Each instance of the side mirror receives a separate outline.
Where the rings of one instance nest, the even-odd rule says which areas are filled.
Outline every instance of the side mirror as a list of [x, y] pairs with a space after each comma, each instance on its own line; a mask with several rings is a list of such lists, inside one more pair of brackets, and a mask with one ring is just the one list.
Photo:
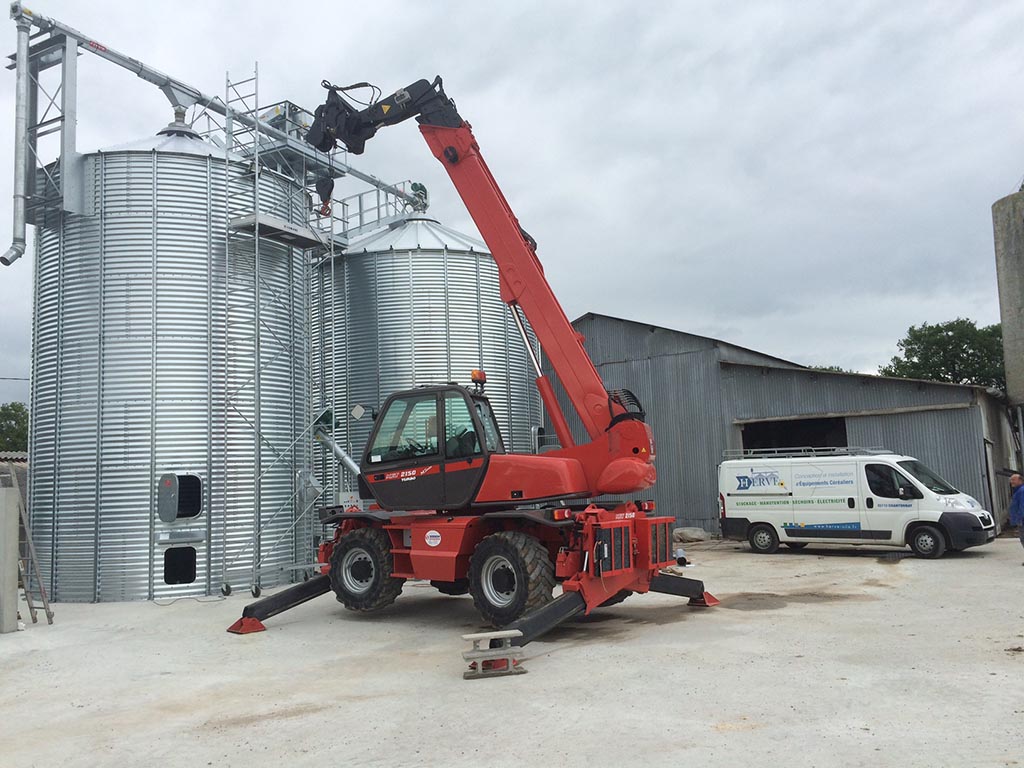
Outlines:
[[899, 499], [904, 501], [911, 500], [918, 498], [918, 495], [914, 489], [909, 489], [902, 487], [898, 488]]
[[[366, 414], [367, 409], [358, 403], [351, 409], [350, 414], [354, 420], [358, 421]], [[375, 422], [379, 414], [378, 410], [375, 408], [370, 408], [370, 420]]]

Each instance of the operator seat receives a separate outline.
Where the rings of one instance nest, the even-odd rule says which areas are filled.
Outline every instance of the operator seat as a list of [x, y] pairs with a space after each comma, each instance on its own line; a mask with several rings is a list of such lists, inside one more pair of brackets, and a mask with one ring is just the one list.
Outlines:
[[467, 430], [459, 435], [451, 437], [446, 443], [446, 452], [448, 458], [467, 458], [479, 453], [477, 438], [475, 430]]

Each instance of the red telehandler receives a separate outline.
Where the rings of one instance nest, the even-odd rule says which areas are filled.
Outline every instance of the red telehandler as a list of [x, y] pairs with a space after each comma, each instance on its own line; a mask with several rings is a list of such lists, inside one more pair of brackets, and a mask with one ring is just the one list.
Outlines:
[[[329, 98], [317, 110], [305, 140], [323, 152], [341, 142], [356, 155], [379, 128], [415, 117], [427, 144], [446, 169], [499, 267], [501, 298], [509, 307], [537, 374], [536, 384], [561, 447], [540, 455], [507, 453], [484, 389], [485, 374], [474, 370], [472, 389], [454, 384], [420, 387], [392, 394], [380, 409], [358, 467], [346, 456], [348, 467], [358, 470], [359, 495], [374, 502], [367, 511], [327, 508], [320, 511], [321, 522], [336, 525], [333, 539], [320, 546], [320, 563], [330, 563], [323, 574], [250, 605], [229, 631], [243, 633], [263, 630], [262, 620], [331, 590], [348, 609], [373, 612], [395, 601], [406, 579], [428, 580], [443, 594], [471, 594], [478, 612], [492, 625], [521, 631], [512, 644], [521, 646], [578, 613], [619, 602], [634, 592], [661, 592], [689, 598], [691, 606], [717, 604], [700, 581], [661, 572], [677, 562], [672, 548], [673, 516], [655, 516], [653, 501], [626, 501], [605, 505], [579, 501], [607, 495], [628, 496], [649, 488], [655, 480], [653, 436], [637, 397], [625, 389], [608, 391], [545, 279], [533, 239], [523, 230], [488, 169], [475, 138], [437, 79], [418, 81], [359, 111], [340, 94], [365, 84], [340, 88], [323, 81]], [[526, 337], [525, 316], [590, 439], [578, 445]], [[561, 583], [562, 596], [552, 599], [555, 583]], [[323, 189], [320, 195], [328, 205], [331, 190]]]

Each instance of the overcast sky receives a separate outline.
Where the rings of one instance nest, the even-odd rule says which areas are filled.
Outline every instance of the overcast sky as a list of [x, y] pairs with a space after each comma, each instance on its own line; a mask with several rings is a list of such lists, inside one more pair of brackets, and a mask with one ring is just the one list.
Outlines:
[[[211, 94], [223, 94], [225, 70], [241, 78], [259, 61], [261, 103], [288, 99], [312, 108], [323, 100], [322, 78], [341, 83], [369, 80], [387, 91], [437, 73], [473, 128], [489, 164], [524, 227], [537, 239], [548, 278], [570, 317], [593, 311], [712, 336], [804, 364], [832, 364], [872, 373], [889, 360], [909, 325], [967, 317], [985, 325], [998, 321], [990, 206], [1019, 187], [1024, 168], [1023, 0], [1018, 2], [908, 3], [513, 2], [233, 3], [40, 2], [29, 6]], [[79, 150], [88, 151], [151, 135], [172, 117], [159, 91], [125, 71], [87, 54], [80, 58]], [[418, 179], [431, 191], [433, 216], [468, 233], [473, 228], [443, 170], [409, 123], [383, 131], [352, 164], [390, 181]], [[0, 270], [0, 376], [27, 376], [30, 368], [32, 258]], [[9, 244], [14, 74], [0, 72], [0, 251]], [[27, 384], [0, 381], [0, 401], [29, 398]], [[13, 53], [16, 27], [5, 21], [2, 38]]]

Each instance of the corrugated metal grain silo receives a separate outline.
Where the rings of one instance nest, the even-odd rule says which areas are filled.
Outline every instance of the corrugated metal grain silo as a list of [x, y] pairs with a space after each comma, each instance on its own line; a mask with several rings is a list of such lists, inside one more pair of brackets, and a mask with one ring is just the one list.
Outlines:
[[[313, 277], [313, 410], [332, 409], [337, 421], [333, 438], [358, 460], [372, 425], [368, 415], [356, 421], [351, 415], [352, 407], [377, 408], [393, 392], [414, 386], [455, 381], [468, 385], [471, 370], [482, 368], [488, 375], [487, 388], [508, 451], [529, 452], [532, 446], [532, 428], [542, 423], [541, 405], [527, 353], [507, 306], [501, 301], [498, 269], [483, 243], [426, 218], [411, 218], [352, 243], [343, 255], [321, 263]], [[354, 478], [346, 477], [339, 486], [333, 460], [319, 449], [316, 459], [318, 478], [330, 499], [334, 491], [354, 490]], [[540, 353], [535, 336], [528, 330], [532, 345]]]
[[308, 440], [297, 440], [308, 418], [308, 269], [302, 251], [228, 227], [231, 217], [259, 210], [289, 221], [306, 223], [307, 210], [302, 188], [289, 178], [262, 170], [257, 197], [253, 162], [205, 142], [181, 124], [173, 124], [155, 137], [83, 156], [85, 215], [55, 214], [38, 223], [33, 348], [30, 505], [33, 533], [52, 599], [63, 601], [108, 601], [205, 594], [218, 590], [224, 579], [247, 584], [256, 550], [266, 586], [282, 580], [282, 568], [302, 558], [303, 533], [295, 530], [298, 471], [309, 464]]

